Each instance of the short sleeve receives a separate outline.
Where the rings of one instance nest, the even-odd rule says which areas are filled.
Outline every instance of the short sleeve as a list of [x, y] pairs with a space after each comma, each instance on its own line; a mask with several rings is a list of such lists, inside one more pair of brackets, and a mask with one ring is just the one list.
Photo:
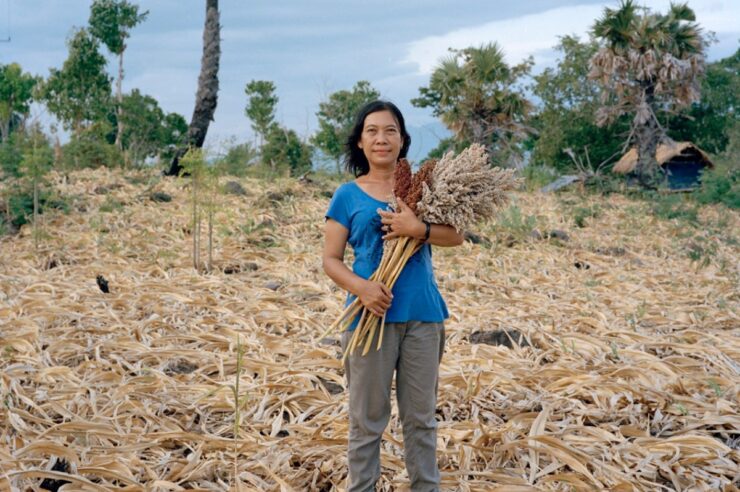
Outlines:
[[338, 222], [349, 230], [351, 224], [350, 203], [350, 199], [347, 187], [343, 184], [335, 192], [332, 198], [325, 216], [326, 220], [330, 218]]

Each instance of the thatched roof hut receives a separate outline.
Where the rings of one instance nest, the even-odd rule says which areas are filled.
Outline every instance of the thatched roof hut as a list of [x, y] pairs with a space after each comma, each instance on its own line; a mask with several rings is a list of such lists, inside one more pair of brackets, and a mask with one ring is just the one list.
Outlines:
[[[668, 184], [671, 189], [687, 189], [699, 186], [700, 174], [703, 169], [715, 167], [706, 153], [690, 142], [672, 142], [658, 145], [656, 152], [656, 160], [663, 170], [667, 174]], [[633, 172], [638, 160], [637, 149], [633, 147], [616, 163], [612, 169], [614, 173], [627, 174]]]

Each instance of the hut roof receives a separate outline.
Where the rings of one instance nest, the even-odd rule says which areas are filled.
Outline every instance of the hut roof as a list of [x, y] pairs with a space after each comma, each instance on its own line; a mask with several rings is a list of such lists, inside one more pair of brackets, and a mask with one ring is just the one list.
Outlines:
[[[671, 142], [669, 143], [659, 144], [656, 151], [656, 160], [661, 166], [678, 155], [693, 153], [699, 157], [703, 163], [709, 167], [713, 167], [713, 164], [706, 153], [690, 142]], [[637, 150], [634, 146], [625, 154], [620, 159], [613, 167], [613, 172], [625, 174], [630, 172], [635, 168], [638, 158]]]

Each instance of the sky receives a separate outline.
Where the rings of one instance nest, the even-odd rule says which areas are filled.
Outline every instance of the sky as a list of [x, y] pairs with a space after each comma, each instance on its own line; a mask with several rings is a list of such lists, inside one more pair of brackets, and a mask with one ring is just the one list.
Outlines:
[[[594, 20], [601, 15], [605, 7], [618, 7], [617, 1], [577, 0], [532, 0], [513, 2], [506, 0], [376, 0], [369, 2], [352, 0], [220, 0], [222, 49], [218, 106], [205, 145], [217, 150], [235, 142], [254, 141], [254, 135], [244, 111], [247, 100], [243, 88], [252, 79], [273, 80], [278, 94], [277, 120], [306, 138], [318, 127], [316, 116], [319, 104], [335, 91], [351, 88], [358, 80], [366, 80], [403, 111], [413, 142], [408, 157], [418, 162], [446, 131], [428, 108], [414, 108], [410, 102], [428, 82], [434, 67], [450, 48], [458, 49], [495, 41], [502, 46], [508, 62], [514, 64], [531, 55], [535, 58], [535, 73], [555, 64], [558, 54], [552, 49], [561, 35], [574, 34], [585, 37]], [[205, 0], [131, 0], [150, 12], [146, 21], [133, 29], [124, 58], [124, 93], [135, 87], [157, 99], [165, 112], [178, 112], [190, 121], [200, 67]], [[51, 67], [61, 67], [67, 55], [65, 41], [75, 27], [86, 26], [91, 0], [0, 0], [0, 63], [18, 62], [25, 71], [46, 77]], [[708, 57], [712, 61], [733, 54], [740, 38], [740, 0], [689, 0], [703, 29], [714, 32], [718, 41], [709, 48]], [[669, 6], [669, 0], [644, 0], [637, 3], [665, 12]], [[103, 48], [110, 61], [109, 74], [117, 74], [117, 61]], [[34, 107], [35, 115], [45, 122], [50, 120], [41, 107]]]

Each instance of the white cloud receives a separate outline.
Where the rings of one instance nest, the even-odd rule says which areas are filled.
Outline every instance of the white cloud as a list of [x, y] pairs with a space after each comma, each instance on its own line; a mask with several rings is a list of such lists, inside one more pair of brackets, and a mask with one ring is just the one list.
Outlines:
[[[570, 34], [585, 36], [596, 18], [600, 17], [605, 7], [614, 8], [617, 4], [613, 2], [605, 2], [600, 5], [576, 6], [567, 6], [510, 19], [495, 21], [472, 27], [455, 30], [442, 35], [425, 37], [407, 44], [407, 54], [401, 63], [413, 63], [417, 68], [419, 73], [430, 74], [441, 58], [449, 53], [447, 48], [460, 49], [495, 41], [502, 46], [508, 63], [517, 63], [531, 54], [538, 65], [553, 63], [551, 48], [557, 44], [559, 36]], [[696, 13], [698, 22], [705, 30], [714, 31], [720, 36], [733, 35], [737, 39], [740, 35], [740, 2], [725, 0], [689, 0], [689, 5]], [[667, 0], [647, 0], [640, 3], [658, 11], [665, 12], [671, 3]], [[736, 45], [727, 53], [717, 53], [721, 56], [726, 56], [736, 49]]]

